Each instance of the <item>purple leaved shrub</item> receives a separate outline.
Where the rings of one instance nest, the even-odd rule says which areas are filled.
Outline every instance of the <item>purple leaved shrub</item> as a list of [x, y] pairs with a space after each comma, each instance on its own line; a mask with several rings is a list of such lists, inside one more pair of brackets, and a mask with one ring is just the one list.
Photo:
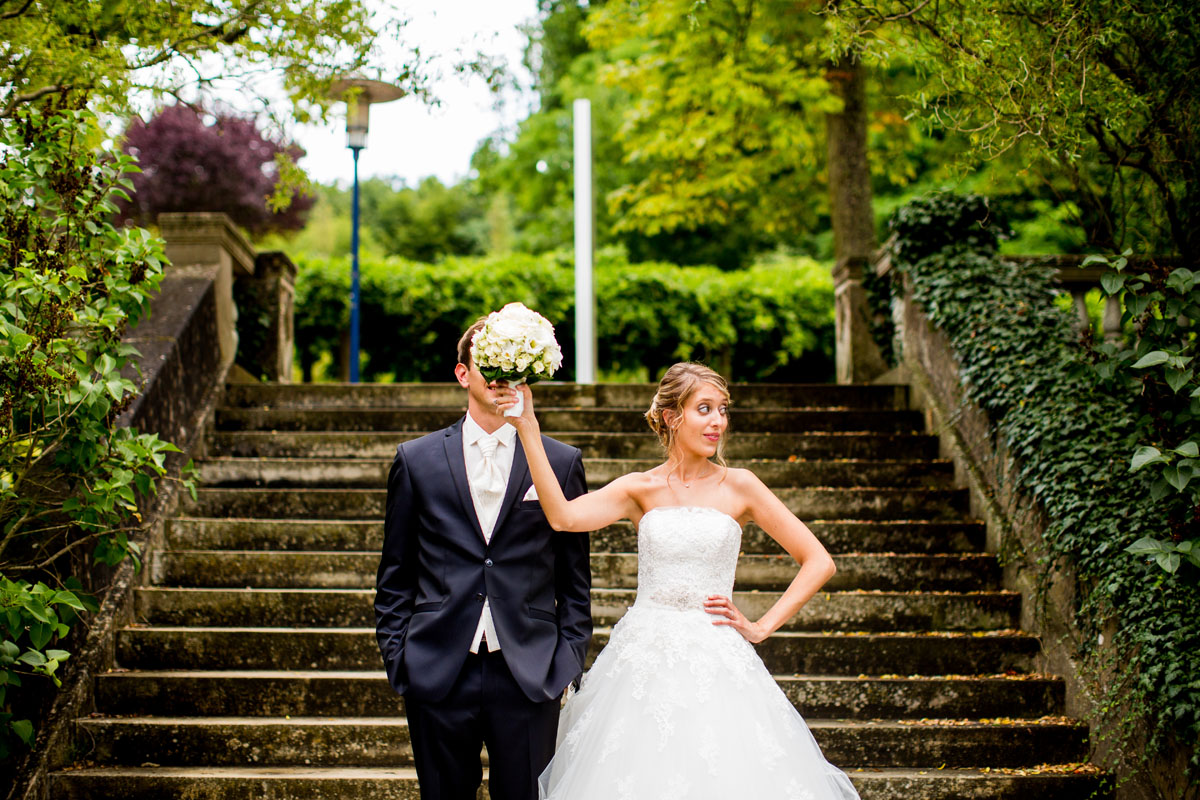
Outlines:
[[303, 193], [294, 194], [289, 208], [275, 214], [266, 203], [279, 178], [275, 162], [276, 154], [286, 153], [296, 160], [305, 152], [296, 144], [276, 142], [259, 131], [254, 119], [233, 115], [207, 115], [185, 105], [164, 106], [148, 123], [135, 117], [126, 133], [123, 150], [137, 160], [143, 172], [134, 174], [130, 202], [119, 201], [118, 223], [131, 222], [144, 225], [153, 223], [158, 214], [166, 212], [222, 212], [255, 237], [270, 232], [302, 229], [315, 198]]

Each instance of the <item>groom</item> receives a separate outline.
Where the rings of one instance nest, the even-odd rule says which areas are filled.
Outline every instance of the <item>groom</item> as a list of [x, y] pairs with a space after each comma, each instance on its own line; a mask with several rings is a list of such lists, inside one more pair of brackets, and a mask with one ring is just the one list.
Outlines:
[[[537, 778], [554, 753], [561, 694], [581, 673], [592, 631], [588, 534], [554, 532], [539, 506], [518, 436], [496, 409], [498, 383], [489, 384], [470, 358], [471, 339], [484, 323], [481, 318], [460, 338], [455, 375], [467, 394], [467, 416], [445, 429], [400, 445], [389, 474], [383, 551], [377, 577], [376, 613], [378, 642], [391, 686], [403, 695], [422, 800], [474, 800], [482, 779], [481, 746], [486, 743], [489, 759], [489, 790], [492, 800], [537, 800]], [[581, 452], [544, 436], [546, 452], [568, 499], [586, 492]]]

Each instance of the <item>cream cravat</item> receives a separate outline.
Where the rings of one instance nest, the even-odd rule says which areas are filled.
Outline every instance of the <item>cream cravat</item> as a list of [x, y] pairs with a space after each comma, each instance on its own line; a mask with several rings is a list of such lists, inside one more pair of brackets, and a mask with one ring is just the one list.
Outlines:
[[[495, 436], [485, 435], [475, 441], [481, 452], [481, 457], [472, 476], [472, 482], [484, 505], [490, 510], [494, 505], [502, 500], [506, 485], [506, 481], [500, 467], [496, 462], [495, 456], [499, 441]], [[483, 530], [485, 538], [490, 538], [490, 530]]]

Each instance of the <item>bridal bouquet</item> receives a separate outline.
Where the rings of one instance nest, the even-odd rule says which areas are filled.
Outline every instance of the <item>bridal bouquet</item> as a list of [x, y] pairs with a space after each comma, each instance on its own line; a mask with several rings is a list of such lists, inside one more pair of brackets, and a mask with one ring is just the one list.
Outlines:
[[[554, 336], [553, 326], [547, 319], [518, 302], [513, 302], [490, 314], [481, 329], [474, 334], [471, 344], [471, 358], [488, 381], [504, 380], [514, 385], [524, 382], [531, 384], [543, 378], [549, 378], [562, 364], [562, 352]], [[523, 396], [519, 395], [517, 405], [505, 411], [505, 416], [519, 416], [523, 409]]]

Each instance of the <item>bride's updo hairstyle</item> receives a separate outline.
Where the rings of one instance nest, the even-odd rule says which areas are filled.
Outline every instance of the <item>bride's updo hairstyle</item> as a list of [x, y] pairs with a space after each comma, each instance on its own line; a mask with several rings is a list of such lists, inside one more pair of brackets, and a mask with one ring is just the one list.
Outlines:
[[[724, 378], [707, 366], [693, 362], [679, 362], [670, 367], [663, 376], [649, 408], [644, 415], [650, 427], [658, 437], [668, 456], [668, 463], [676, 462], [675, 439], [675, 429], [664, 417], [665, 412], [670, 412], [676, 426], [682, 418], [684, 408], [692, 395], [702, 383], [713, 384], [721, 393], [727, 406], [731, 403], [728, 385]], [[724, 451], [726, 438], [724, 434], [718, 442], [715, 460], [720, 466], [725, 467]]]

